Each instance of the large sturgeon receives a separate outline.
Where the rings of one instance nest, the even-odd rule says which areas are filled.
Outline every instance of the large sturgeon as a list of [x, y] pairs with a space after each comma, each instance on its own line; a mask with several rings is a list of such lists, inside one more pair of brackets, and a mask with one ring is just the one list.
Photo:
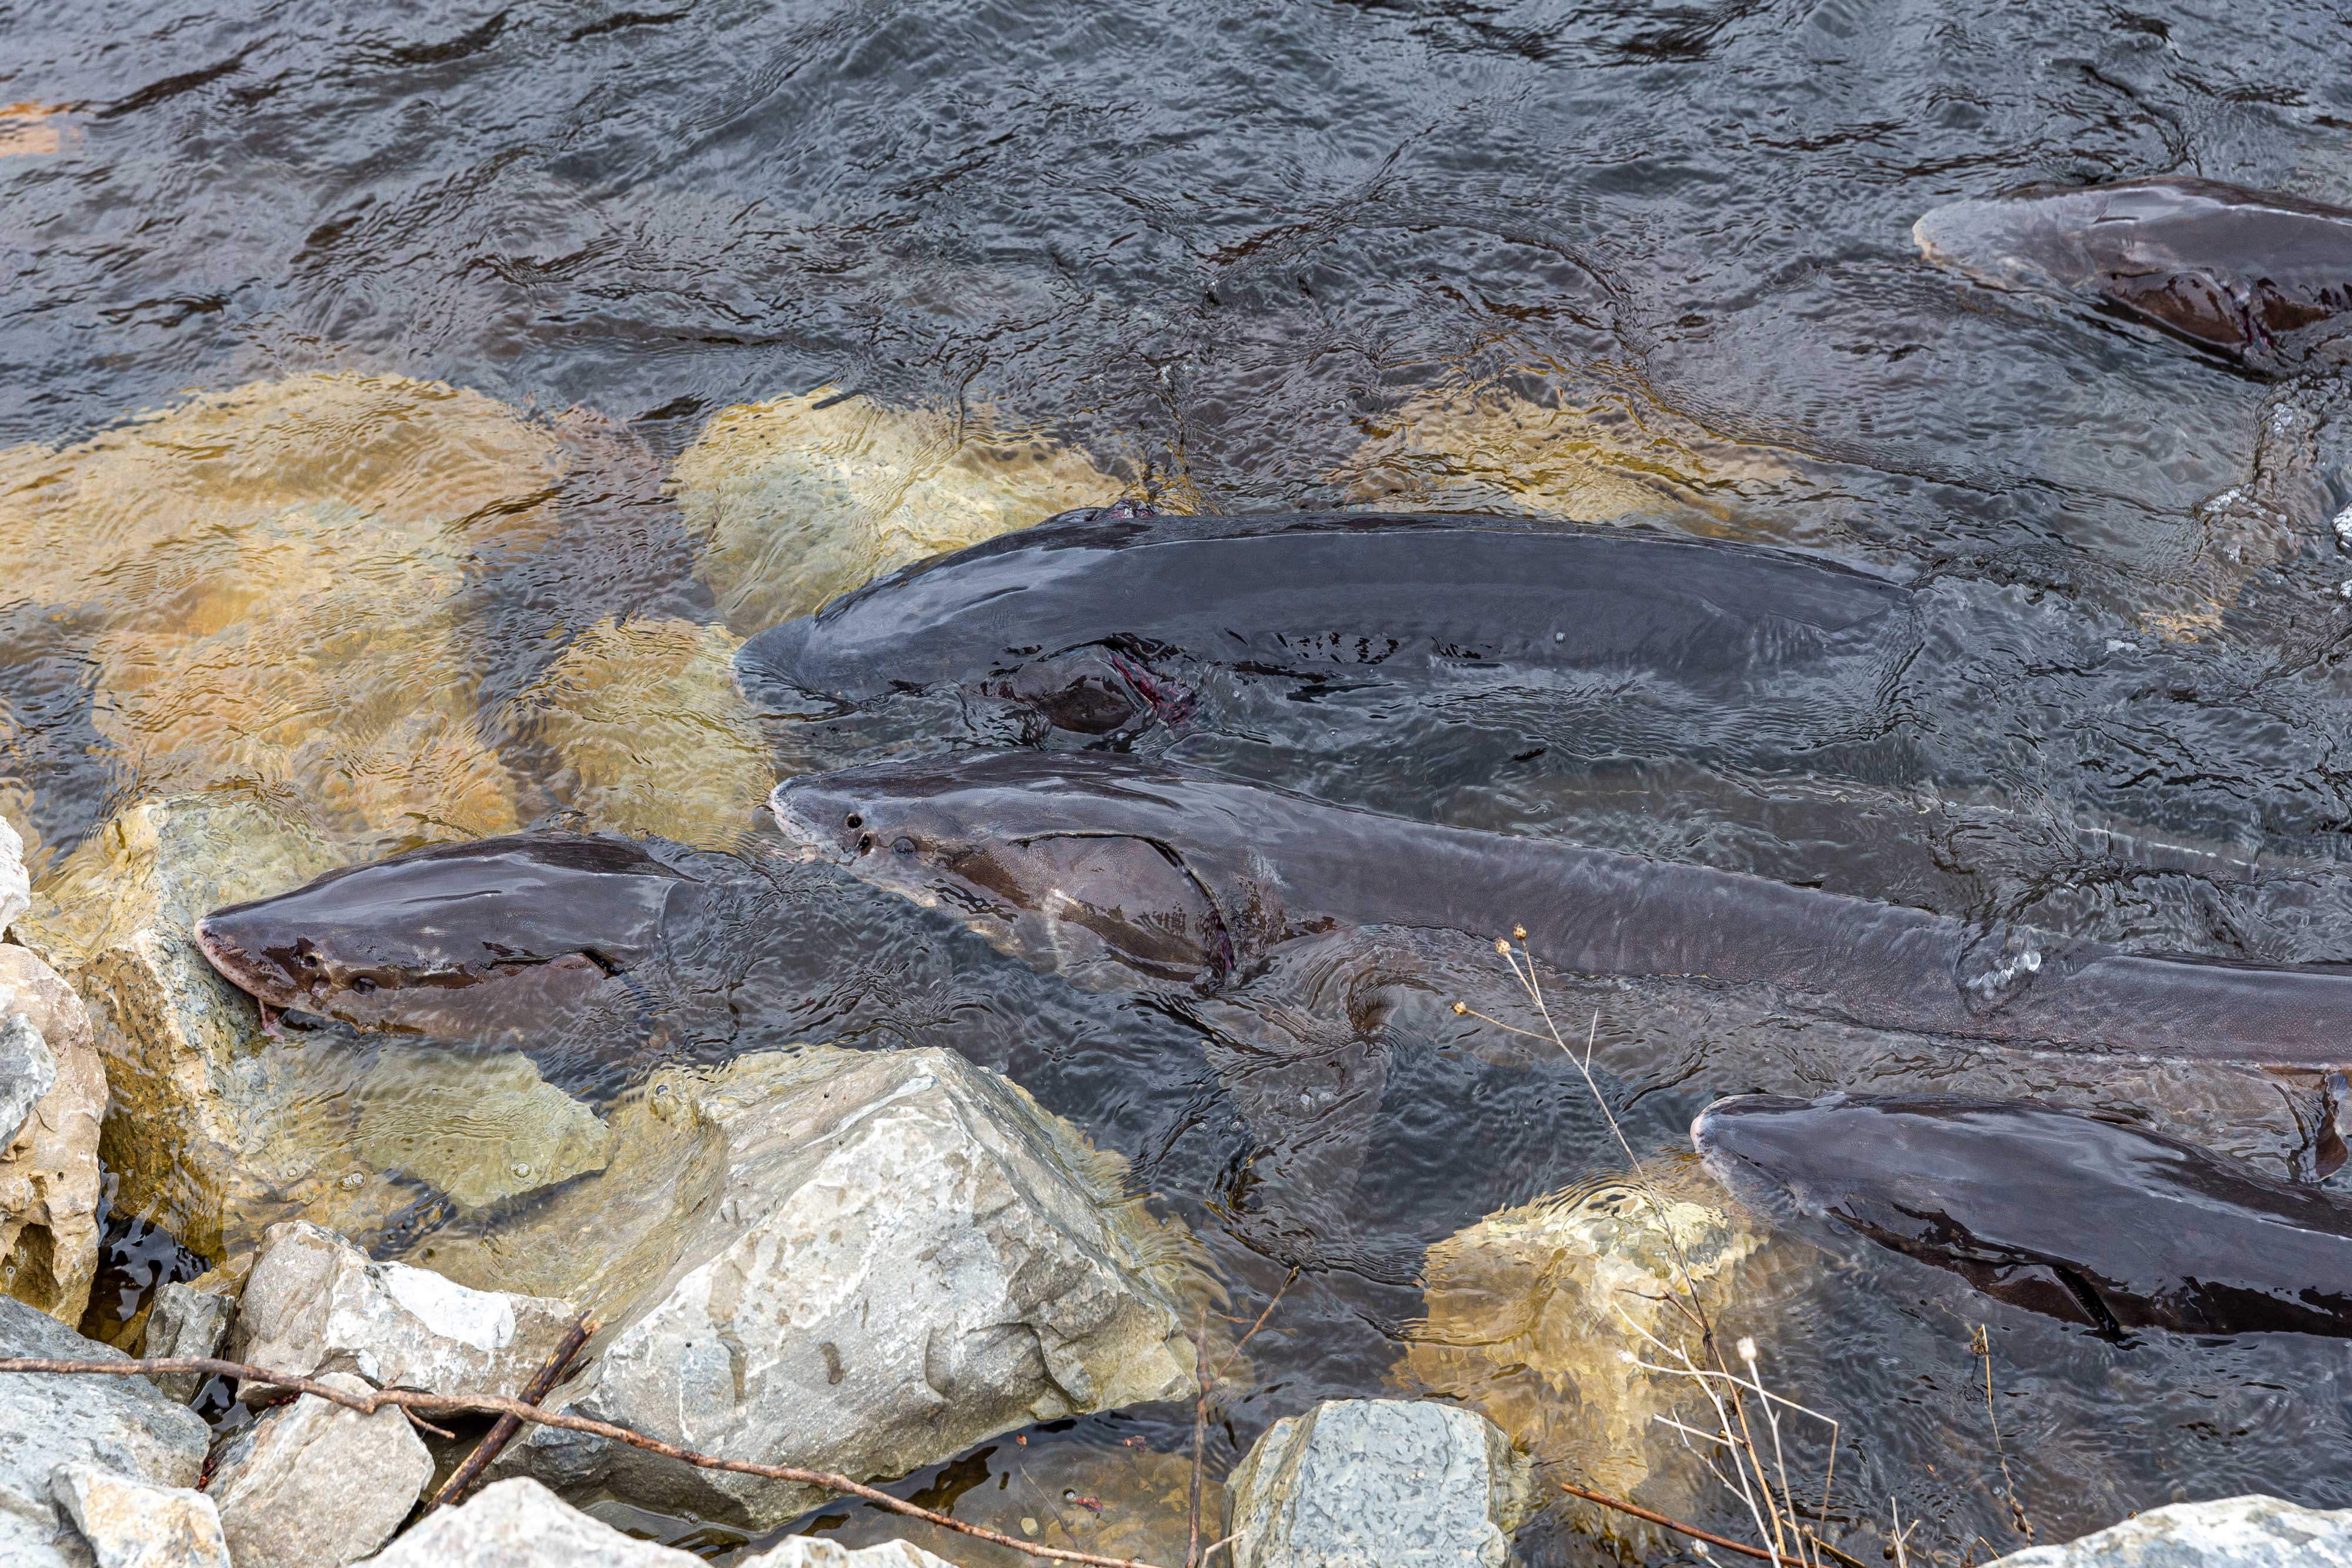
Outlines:
[[527, 1040], [551, 1032], [560, 1016], [614, 981], [630, 987], [639, 972], [672, 959], [684, 926], [702, 905], [704, 885], [625, 840], [537, 832], [430, 848], [330, 873], [298, 889], [214, 911], [196, 923], [195, 940], [217, 971], [271, 1010], [298, 1010], [354, 1026], [465, 1040]]
[[2080, 188], [2038, 187], [1937, 207], [1916, 221], [1913, 235], [1926, 258], [1990, 287], [2083, 296], [2260, 371], [2281, 372], [2314, 361], [2343, 360], [2352, 346], [2352, 210], [2198, 179], [2161, 177]]
[[[1876, 696], [1875, 667], [1909, 651], [1906, 587], [1841, 566], [1774, 549], [1659, 534], [1492, 517], [1354, 514], [1181, 517], [1076, 512], [898, 570], [748, 642], [736, 661], [748, 687], [773, 682], [848, 703], [950, 684], [1014, 700], [1062, 730], [1100, 736], [1189, 716], [1193, 695], [1181, 660], [1268, 676], [1322, 682], [1370, 678], [1395, 688], [1424, 685], [1464, 674], [1636, 672], [1699, 689], [1715, 700], [1771, 705], [1795, 672], [1843, 664], [1845, 702], [1866, 709]], [[1837, 696], [1810, 692], [1790, 699], [1810, 706], [1817, 734], [1832, 729]]]
[[1694, 1120], [1691, 1138], [1709, 1168], [1736, 1191], [1780, 1201], [1842, 1224], [1881, 1244], [1961, 1275], [1980, 1290], [2009, 1302], [2116, 1334], [2150, 1326], [2199, 1334], [2279, 1331], [2352, 1336], [2352, 1204], [2315, 1186], [2281, 1180], [2188, 1143], [2095, 1113], [2023, 1102], [1835, 1094], [1811, 1102], [1757, 1094], [1717, 1102]]
[[1407, 821], [1180, 768], [1114, 757], [1021, 754], [891, 762], [785, 781], [771, 797], [775, 819], [804, 858], [835, 861], [866, 881], [955, 913], [1008, 950], [1086, 977], [1100, 964], [1208, 992], [1262, 964], [1281, 945], [1344, 926], [1401, 925], [1486, 935], [1522, 923], [1533, 955], [1565, 972], [1775, 986], [1824, 1015], [1868, 1026], [1999, 1042], [2283, 1066], [2332, 1067], [2352, 1060], [2352, 968], [2242, 965], [2142, 954], [2031, 932], [1991, 945], [1963, 923], [1929, 913], [1706, 868], [1546, 841]]

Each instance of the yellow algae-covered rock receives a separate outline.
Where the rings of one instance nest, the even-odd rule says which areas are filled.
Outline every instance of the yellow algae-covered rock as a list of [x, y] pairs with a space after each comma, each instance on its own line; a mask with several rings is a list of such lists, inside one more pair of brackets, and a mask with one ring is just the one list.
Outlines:
[[511, 782], [472, 727], [470, 676], [456, 603], [471, 569], [541, 545], [555, 533], [556, 435], [480, 394], [396, 377], [313, 374], [206, 394], [64, 447], [18, 446], [0, 455], [0, 607], [68, 606], [92, 666], [92, 724], [120, 755], [120, 792], [130, 797], [239, 782], [293, 786], [339, 835], [372, 831], [433, 839], [495, 831], [515, 825]]
[[[1424, 1272], [1425, 1317], [1409, 1326], [1401, 1378], [1485, 1413], [1543, 1469], [1587, 1487], [1657, 1505], [1687, 1503], [1688, 1476], [1679, 1470], [1645, 1488], [1685, 1445], [1656, 1419], [1679, 1408], [1689, 1424], [1708, 1430], [1713, 1419], [1696, 1384], [1636, 1366], [1626, 1352], [1654, 1364], [1672, 1363], [1643, 1333], [1699, 1352], [1688, 1321], [1672, 1301], [1695, 1285], [1711, 1313], [1736, 1301], [1734, 1276], [1760, 1243], [1737, 1213], [1717, 1206], [1691, 1167], [1679, 1164], [1654, 1170], [1649, 1189], [1625, 1177], [1602, 1179], [1494, 1214], [1430, 1248]], [[1582, 1521], [1598, 1532], [1622, 1532], [1627, 1520], [1596, 1514]]]
[[638, 836], [656, 835], [709, 849], [732, 850], [757, 827], [774, 771], [753, 712], [732, 681], [731, 658], [740, 642], [723, 628], [674, 620], [604, 621], [590, 629], [505, 710], [503, 728], [552, 754], [547, 788], [594, 827]]
[[[17, 938], [66, 975], [89, 1003], [112, 1097], [100, 1147], [108, 1169], [119, 1175], [118, 1207], [157, 1223], [195, 1250], [217, 1260], [249, 1249], [268, 1223], [303, 1217], [365, 1241], [429, 1187], [467, 1205], [489, 1203], [601, 1166], [602, 1126], [510, 1052], [475, 1060], [321, 1030], [265, 1035], [254, 1002], [214, 973], [191, 936], [194, 920], [218, 905], [293, 887], [348, 860], [312, 827], [252, 792], [219, 792], [140, 804], [119, 815], [68, 856], [15, 928]], [[477, 1140], [442, 1135], [457, 1124], [487, 1134]], [[449, 1123], [452, 1102], [466, 1103], [467, 1121]]]
[[743, 636], [807, 612], [895, 567], [1035, 523], [1062, 510], [1115, 500], [1124, 486], [1080, 453], [1044, 436], [932, 409], [898, 409], [825, 387], [806, 394], [721, 410], [675, 466], [677, 503], [685, 522], [704, 544], [700, 568], [730, 626]]
[[237, 780], [292, 788], [342, 838], [373, 831], [430, 840], [488, 835], [518, 826], [512, 782], [501, 760], [476, 731], [468, 666], [449, 605], [465, 582], [461, 563], [427, 526], [390, 524], [341, 506], [317, 505], [155, 545], [142, 563], [144, 573], [170, 580], [173, 591], [143, 605], [126, 603], [90, 651], [100, 674], [92, 724], [119, 751], [139, 790], [178, 794]]
[[1328, 478], [1353, 500], [1389, 508], [1543, 514], [1586, 521], [1606, 521], [1635, 515], [1692, 515], [1687, 521], [1728, 525], [1751, 500], [1772, 496], [1802, 476], [1786, 454], [1726, 440], [1664, 407], [1613, 389], [1591, 391], [1582, 398], [1550, 390], [1538, 399], [1496, 384], [1451, 385], [1423, 391], [1370, 424], [1362, 446]]

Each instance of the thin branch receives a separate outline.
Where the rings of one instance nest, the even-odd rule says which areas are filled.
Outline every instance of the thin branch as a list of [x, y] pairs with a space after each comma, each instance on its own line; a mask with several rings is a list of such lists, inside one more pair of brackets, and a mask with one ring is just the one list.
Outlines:
[[1570, 1494], [1678, 1532], [1685, 1535], [1754, 1559], [1785, 1565], [1789, 1568], [1807, 1568], [1800, 1560], [1721, 1536], [1626, 1500], [1563, 1481], [1555, 1482]]
[[[521, 1427], [518, 1417], [502, 1414], [464, 1462], [425, 1504], [419, 1519], [437, 1509], [460, 1503], [496, 1458]], [[545, 1399], [598, 1326], [583, 1314], [576, 1318], [558, 1345], [529, 1381], [519, 1396], [524, 1403], [536, 1406]]]
[[1184, 1568], [1201, 1568], [1202, 1557], [1200, 1529], [1207, 1410], [1212, 1385], [1205, 1351], [1206, 1308], [1202, 1309], [1200, 1329], [1194, 1340], [1196, 1357], [1196, 1405], [1193, 1427], [1188, 1507], [1188, 1544]]
[[479, 1395], [443, 1395], [393, 1387], [357, 1395], [303, 1375], [208, 1356], [97, 1361], [41, 1358], [0, 1358], [0, 1374], [127, 1375], [192, 1374], [231, 1377], [317, 1396], [367, 1415], [387, 1408], [432, 1412], [511, 1415], [520, 1421], [599, 1437], [703, 1469], [793, 1482], [858, 1498], [879, 1508], [1037, 1558], [1087, 1564], [1093, 1568], [1155, 1568], [1142, 1560], [1105, 1556], [1032, 1543], [923, 1508], [838, 1473], [715, 1457], [654, 1438], [610, 1423], [541, 1408], [510, 1397]]
[[1298, 1277], [1299, 1270], [1294, 1267], [1262, 1312], [1235, 1343], [1231, 1351], [1213, 1375], [1215, 1381], [1221, 1385], [1224, 1375], [1247, 1343], [1265, 1322], [1290, 1286]]

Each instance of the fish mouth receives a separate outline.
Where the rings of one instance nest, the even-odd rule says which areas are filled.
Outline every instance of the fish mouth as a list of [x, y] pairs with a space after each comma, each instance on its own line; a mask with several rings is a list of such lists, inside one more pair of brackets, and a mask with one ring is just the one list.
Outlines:
[[193, 932], [194, 939], [209, 964], [226, 982], [252, 996], [266, 1007], [285, 1010], [297, 1005], [299, 998], [292, 987], [266, 978], [259, 965], [246, 949], [205, 917], [196, 921]]
[[768, 805], [781, 832], [802, 863], [848, 864], [854, 857], [838, 838], [801, 815], [792, 796], [793, 779], [778, 784], [769, 797]]

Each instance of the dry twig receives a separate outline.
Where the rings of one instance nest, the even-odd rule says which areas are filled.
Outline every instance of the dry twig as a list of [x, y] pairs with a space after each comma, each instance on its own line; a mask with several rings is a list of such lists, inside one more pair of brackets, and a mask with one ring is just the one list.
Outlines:
[[[502, 1413], [472, 1453], [425, 1505], [419, 1519], [439, 1508], [461, 1502], [488, 1468], [521, 1427], [519, 1417]], [[523, 1403], [536, 1406], [545, 1399], [598, 1326], [583, 1314], [574, 1321], [561, 1342], [519, 1395]]]
[[1038, 1558], [1087, 1564], [1093, 1568], [1155, 1568], [1148, 1563], [1034, 1544], [928, 1510], [838, 1473], [711, 1456], [651, 1437], [614, 1424], [541, 1408], [507, 1396], [438, 1394], [392, 1387], [357, 1395], [299, 1375], [211, 1357], [97, 1360], [0, 1357], [0, 1374], [132, 1375], [183, 1374], [231, 1377], [314, 1396], [368, 1415], [388, 1408], [439, 1413], [510, 1415], [522, 1421], [599, 1437], [703, 1469], [794, 1482], [858, 1498], [881, 1509]]

